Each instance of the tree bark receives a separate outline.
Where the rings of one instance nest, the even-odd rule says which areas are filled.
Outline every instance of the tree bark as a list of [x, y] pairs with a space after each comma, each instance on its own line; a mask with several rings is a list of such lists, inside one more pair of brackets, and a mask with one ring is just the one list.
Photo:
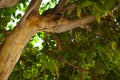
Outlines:
[[6, 8], [14, 6], [18, 3], [19, 0], [0, 0], [0, 8]]
[[22, 52], [22, 51], [27, 43], [36, 32], [37, 34], [37, 29], [36, 25], [38, 25], [37, 21], [38, 22], [40, 22], [39, 19], [40, 19], [39, 16], [31, 16], [20, 26], [16, 26], [12, 33], [7, 37], [5, 42], [0, 51], [0, 80], [7, 80], [11, 72], [15, 65], [18, 61]]

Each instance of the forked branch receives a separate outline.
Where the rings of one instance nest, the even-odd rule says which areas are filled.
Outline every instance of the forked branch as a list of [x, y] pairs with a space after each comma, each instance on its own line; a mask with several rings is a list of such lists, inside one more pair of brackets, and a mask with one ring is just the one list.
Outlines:
[[53, 8], [46, 11], [42, 14], [44, 16], [49, 15], [53, 14], [52, 15], [57, 13], [61, 11], [65, 5], [65, 3], [68, 1], [66, 0], [60, 0], [58, 4]]
[[29, 5], [26, 11], [26, 12], [22, 18], [19, 22], [18, 25], [20, 26], [26, 19], [32, 11], [39, 12], [39, 8], [41, 4], [42, 0], [32, 0]]

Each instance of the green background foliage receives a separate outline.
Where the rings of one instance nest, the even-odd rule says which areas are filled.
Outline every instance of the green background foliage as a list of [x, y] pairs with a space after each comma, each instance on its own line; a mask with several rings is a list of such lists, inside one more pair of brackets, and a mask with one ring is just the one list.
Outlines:
[[[16, 65], [9, 78], [9, 80], [119, 80], [120, 78], [120, 24], [120, 9], [119, 9], [113, 13], [110, 12], [113, 8], [115, 6], [119, 4], [119, 0], [68, 0], [67, 4], [72, 3], [76, 3], [77, 7], [75, 11], [76, 16], [73, 17], [76, 18], [81, 18], [81, 16], [89, 15], [90, 14], [94, 16], [98, 20], [94, 22], [89, 24], [89, 25], [91, 29], [83, 29], [77, 28], [73, 30], [57, 34], [55, 33], [40, 32], [33, 36], [25, 48], [20, 59]], [[27, 9], [28, 1], [22, 0], [21, 2], [14, 7], [10, 8], [8, 8], [0, 9], [0, 44], [4, 43], [5, 38], [5, 34], [6, 35], [10, 32], [11, 32], [14, 27], [13, 24], [9, 23], [10, 22], [17, 22], [14, 20], [18, 20], [21, 18], [22, 14], [18, 13], [16, 16], [16, 11], [18, 10], [23, 12]], [[57, 0], [51, 0], [47, 3], [42, 5], [40, 12], [41, 15], [46, 9], [52, 8], [57, 4]], [[109, 12], [109, 13], [109, 15], [104, 18], [100, 19], [100, 18], [105, 12]], [[37, 42], [39, 42], [40, 39], [42, 42], [42, 44]], [[37, 43], [37, 46], [34, 45]]]

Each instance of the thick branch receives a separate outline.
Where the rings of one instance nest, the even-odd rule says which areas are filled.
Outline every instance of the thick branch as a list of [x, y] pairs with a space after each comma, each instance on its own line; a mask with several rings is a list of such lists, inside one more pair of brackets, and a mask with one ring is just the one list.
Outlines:
[[15, 6], [18, 2], [20, 0], [0, 0], [0, 8], [5, 8]]
[[60, 0], [59, 2], [55, 7], [55, 11], [56, 13], [62, 10], [65, 5], [65, 2], [66, 4], [67, 0]]
[[37, 34], [37, 27], [38, 23], [39, 25], [41, 24], [40, 21], [42, 22], [42, 20], [40, 20], [41, 18], [42, 17], [38, 16], [34, 15], [36, 16], [30, 16], [24, 23], [21, 27], [15, 27], [15, 28], [11, 34], [7, 37], [5, 42], [0, 51], [0, 80], [7, 80], [12, 70], [19, 59], [19, 56], [20, 58], [22, 52], [24, 48], [27, 43], [36, 32]]
[[40, 19], [42, 18], [40, 17], [38, 12], [39, 8], [39, 4], [40, 5], [42, 0], [32, 0], [29, 6], [28, 7], [26, 14], [23, 16], [19, 23], [15, 28], [12, 33], [8, 36], [7, 37], [5, 42], [0, 50], [0, 80], [7, 80], [12, 70], [19, 59], [20, 55], [21, 55], [22, 51], [27, 43], [34, 34], [37, 33], [37, 26], [40, 25], [41, 25], [40, 28], [42, 25], [41, 21], [42, 22], [44, 22]]
[[22, 18], [19, 22], [18, 25], [20, 26], [26, 19], [33, 10], [37, 12], [39, 12], [39, 7], [41, 4], [42, 0], [32, 0], [29, 5], [26, 12]]
[[68, 21], [68, 23], [64, 25], [59, 25], [55, 27], [55, 31], [53, 32], [57, 33], [60, 33], [66, 31], [71, 30], [77, 27], [83, 28], [83, 25], [85, 25], [94, 21], [96, 19], [92, 16], [86, 16], [84, 17], [79, 19], [73, 20]]
[[[59, 22], [63, 22], [61, 25], [56, 25], [55, 28], [54, 32], [56, 33], [60, 33], [66, 31], [71, 30], [77, 27], [84, 28], [85, 28], [84, 25], [85, 25], [94, 21], [95, 21], [95, 17], [94, 17], [90, 15], [91, 16], [86, 16], [79, 19], [73, 20], [68, 20], [64, 19], [66, 20], [63, 19], [63, 21], [59, 21]], [[112, 13], [117, 10], [120, 6], [119, 4], [117, 7], [116, 5], [112, 11], [111, 10]], [[108, 16], [108, 12], [107, 12], [102, 16], [100, 17], [102, 18]], [[63, 23], [65, 22], [67, 21], [67, 23], [65, 24]]]

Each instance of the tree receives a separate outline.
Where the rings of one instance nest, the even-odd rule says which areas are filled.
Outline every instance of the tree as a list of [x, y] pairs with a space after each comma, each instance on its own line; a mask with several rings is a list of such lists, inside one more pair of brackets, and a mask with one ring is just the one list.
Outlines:
[[[25, 9], [27, 0], [0, 0], [0, 12], [1, 10], [0, 17], [1, 20], [0, 25], [0, 41], [1, 45], [0, 52], [0, 80], [7, 80], [9, 76], [9, 80], [52, 80], [81, 80], [118, 80], [120, 77], [120, 53], [119, 47], [120, 43], [119, 41], [120, 39], [120, 17], [120, 13], [119, 15], [120, 9], [119, 10], [120, 4], [119, 0], [98, 0], [100, 1], [92, 0], [60, 0], [58, 4], [56, 0], [52, 0], [42, 7], [40, 7], [42, 0], [31, 0], [30, 4], [29, 4], [25, 13], [15, 27], [13, 29], [10, 25], [7, 31], [7, 23], [12, 20], [11, 15], [18, 18], [18, 19], [22, 16], [19, 14], [16, 16], [15, 13], [18, 9], [22, 9], [20, 7], [21, 3]], [[33, 44], [36, 37], [34, 36], [40, 37], [43, 41], [42, 46], [43, 46], [42, 50], [37, 47], [33, 47]], [[51, 5], [52, 2], [57, 5], [56, 6]], [[54, 8], [49, 9], [51, 6]]]

